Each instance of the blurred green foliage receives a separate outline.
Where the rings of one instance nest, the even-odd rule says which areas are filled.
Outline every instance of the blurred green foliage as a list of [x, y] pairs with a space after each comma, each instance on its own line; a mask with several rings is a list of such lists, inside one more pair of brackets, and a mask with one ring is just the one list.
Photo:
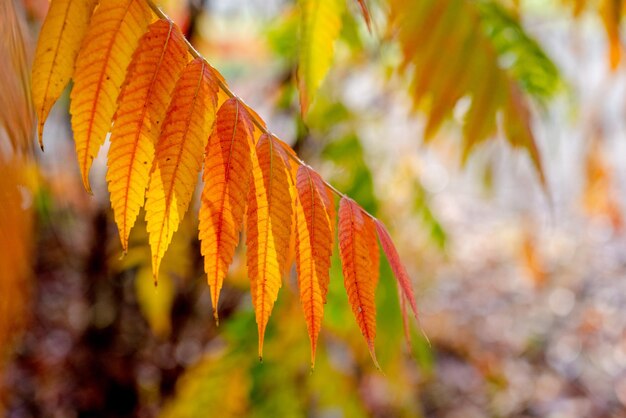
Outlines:
[[544, 105], [562, 86], [562, 81], [557, 67], [540, 46], [521, 26], [518, 18], [496, 1], [478, 1], [477, 4], [481, 19], [481, 23], [486, 34], [490, 39], [498, 53], [500, 65], [509, 71], [524, 90]]

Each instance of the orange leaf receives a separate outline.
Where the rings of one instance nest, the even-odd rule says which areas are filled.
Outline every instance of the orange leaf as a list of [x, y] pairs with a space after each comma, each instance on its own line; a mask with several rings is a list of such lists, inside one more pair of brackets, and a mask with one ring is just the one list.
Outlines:
[[376, 230], [383, 249], [398, 283], [400, 289], [403, 297], [408, 301], [410, 307], [416, 319], [418, 318], [418, 312], [415, 297], [412, 288], [411, 282], [407, 272], [404, 266], [401, 262], [400, 258], [389, 234], [383, 223], [378, 220], [374, 221]]
[[107, 179], [116, 222], [118, 226], [123, 250], [127, 251], [129, 233], [144, 202], [145, 193], [154, 157], [155, 146], [166, 111], [171, 93], [175, 86], [179, 74], [188, 60], [188, 54], [183, 35], [175, 24], [165, 20], [159, 20], [149, 26], [149, 30], [140, 40], [129, 67], [126, 79], [118, 100], [118, 106], [111, 135], [111, 144], [108, 156], [108, 164]]
[[294, 263], [296, 258], [296, 250], [297, 228], [297, 192], [295, 184], [293, 177], [293, 173], [290, 168], [289, 176], [290, 196], [294, 205], [294, 210], [292, 211], [291, 224], [290, 238], [289, 245], [287, 253], [286, 260], [283, 270], [283, 275], [287, 275], [289, 274]]
[[600, 15], [604, 24], [609, 43], [609, 62], [611, 70], [616, 70], [620, 63], [622, 55], [622, 49], [620, 29], [622, 17], [623, 9], [621, 0], [603, 0], [599, 6]]
[[373, 219], [366, 214], [364, 219], [365, 223], [365, 227], [366, 243], [369, 251], [372, 273], [372, 279], [374, 283], [374, 288], [378, 284], [380, 268], [380, 249], [378, 245], [377, 234], [377, 230]]
[[256, 146], [256, 155], [253, 159], [253, 179], [248, 196], [248, 208], [246, 228], [248, 273], [251, 283], [252, 300], [255, 310], [259, 336], [259, 357], [262, 357], [264, 333], [281, 285], [281, 280], [289, 249], [291, 229], [292, 207], [290, 192], [289, 166], [286, 154], [270, 135], [265, 134], [261, 136]]
[[152, 251], [152, 265], [154, 277], [158, 277], [158, 273], [160, 262], [190, 203], [202, 164], [203, 153], [215, 121], [217, 94], [218, 87], [209, 65], [200, 58], [196, 58], [185, 67], [176, 85], [156, 148], [156, 156], [146, 200], [146, 218], [150, 244]]
[[[36, 193], [36, 188], [28, 187], [29, 181], [29, 176], [36, 173], [34, 163], [32, 168], [20, 157], [11, 157], [9, 152], [0, 151], [0, 208], [0, 284], [0, 315], [2, 319], [0, 323], [0, 369], [4, 371], [3, 366], [9, 355], [17, 337], [27, 324], [33, 298], [31, 292], [31, 277], [35, 278], [32, 269], [32, 261], [34, 250], [33, 205], [24, 206], [24, 190], [28, 193]], [[2, 396], [6, 393], [2, 389]]]
[[296, 184], [298, 194], [297, 217], [296, 263], [300, 294], [300, 298], [303, 309], [311, 344], [311, 360], [314, 367], [318, 335], [320, 331], [324, 307], [328, 290], [330, 262], [333, 242], [334, 208], [328, 195], [327, 189], [319, 175], [307, 166], [300, 166], [297, 173]]
[[70, 107], [71, 119], [78, 161], [85, 189], [90, 192], [89, 177], [89, 170], [111, 126], [111, 122], [117, 106], [117, 101], [132, 54], [152, 18], [152, 13], [143, 0], [102, 0], [94, 13], [77, 58]]
[[43, 143], [42, 139], [44, 123], [52, 107], [65, 88], [73, 74], [75, 61], [97, 0], [53, 0], [40, 32], [33, 65], [32, 78], [32, 90], [33, 102], [38, 118], [39, 143], [43, 150]]
[[406, 349], [409, 354], [411, 351], [411, 341], [409, 325], [408, 319], [407, 317], [406, 298], [400, 286], [398, 286], [398, 294], [400, 302], [401, 308], [401, 313], [403, 330], [405, 341]]
[[201, 251], [204, 258], [204, 267], [211, 290], [211, 297], [215, 320], [219, 320], [217, 310], [219, 295], [229, 266], [232, 262], [242, 225], [252, 166], [250, 154], [253, 128], [250, 117], [242, 104], [234, 97], [224, 103], [217, 112], [216, 125], [208, 145], [205, 159], [203, 177], [205, 184], [202, 194], [199, 218], [199, 237], [201, 241]]
[[[289, 170], [290, 192], [293, 202], [297, 204], [297, 193], [295, 181], [300, 164], [298, 163], [299, 159], [294, 150], [287, 144], [275, 136], [272, 136], [274, 144], [280, 147], [282, 151], [287, 157], [286, 161]], [[296, 259], [296, 248], [297, 224], [296, 220], [297, 212], [294, 207], [292, 214], [290, 240], [288, 253], [285, 264], [283, 274], [288, 275]]]
[[352, 309], [360, 329], [367, 342], [370, 353], [376, 367], [380, 368], [375, 355], [374, 343], [376, 332], [375, 288], [378, 281], [379, 271], [375, 269], [378, 261], [372, 260], [373, 249], [376, 245], [375, 237], [372, 233], [372, 221], [364, 212], [357, 203], [347, 197], [343, 197], [340, 202], [339, 217], [339, 245], [345, 286]]

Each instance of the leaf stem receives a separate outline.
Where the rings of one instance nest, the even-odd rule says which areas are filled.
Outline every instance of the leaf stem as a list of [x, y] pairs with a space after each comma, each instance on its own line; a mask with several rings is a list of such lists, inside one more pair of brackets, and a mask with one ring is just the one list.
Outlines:
[[[245, 104], [245, 102], [234, 93], [230, 89], [223, 80], [217, 77], [217, 82], [219, 87], [225, 94], [231, 98], [234, 98]], [[155, 4], [153, 0], [145, 0], [147, 4], [151, 9], [159, 18], [172, 22], [172, 20]], [[255, 126], [262, 132], [272, 137], [277, 137], [272, 133], [268, 129], [263, 122], [259, 121], [257, 115], [252, 115], [252, 120]], [[208, 61], [199, 53], [186, 37], [183, 38], [189, 51], [194, 58], [200, 58], [209, 65]], [[325, 185], [335, 194], [340, 198], [348, 197], [336, 188], [326, 180], [322, 179]], [[296, 163], [303, 166], [309, 166], [294, 153], [287, 152], [287, 155]], [[375, 217], [363, 209], [359, 207], [363, 213], [373, 219], [377, 219]]]

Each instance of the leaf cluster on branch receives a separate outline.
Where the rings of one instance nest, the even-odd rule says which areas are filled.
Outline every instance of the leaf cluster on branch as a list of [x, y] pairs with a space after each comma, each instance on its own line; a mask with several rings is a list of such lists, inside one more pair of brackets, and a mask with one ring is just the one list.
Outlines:
[[528, 37], [515, 19], [497, 2], [481, 0], [476, 1], [458, 0], [389, 0], [391, 22], [396, 31], [402, 54], [401, 71], [406, 72], [411, 79], [409, 91], [416, 107], [426, 106], [428, 113], [424, 135], [426, 139], [432, 138], [444, 121], [452, 115], [462, 98], [468, 101], [469, 107], [462, 117], [463, 142], [462, 151], [464, 160], [477, 145], [494, 136], [500, 127], [509, 143], [528, 152], [541, 180], [545, 182], [540, 155], [531, 127], [531, 112], [524, 92], [544, 101], [557, 89], [559, 82], [557, 69], [536, 43]]
[[[221, 74], [194, 50], [176, 25], [148, 0], [53, 0], [41, 30], [32, 73], [34, 104], [39, 121], [39, 140], [43, 149], [43, 129], [48, 113], [71, 79], [74, 83], [69, 102], [77, 159], [85, 189], [90, 192], [89, 173], [93, 161], [108, 134], [110, 138], [106, 179], [123, 250], [127, 252], [129, 233], [144, 205], [155, 279], [162, 259], [191, 202], [200, 171], [203, 181], [199, 219], [199, 237], [216, 320], [219, 295], [243, 229], [246, 237], [248, 273], [259, 336], [259, 357], [262, 353], [264, 332], [284, 276], [295, 259], [302, 305], [310, 338], [313, 364], [328, 289], [330, 260], [335, 232], [335, 193], [341, 198], [338, 216], [338, 235], [345, 285], [354, 314], [375, 363], [374, 340], [376, 332], [375, 291], [379, 275], [379, 252], [377, 236], [399, 282], [402, 295], [417, 318], [417, 310], [410, 281], [384, 225], [322, 179], [313, 169], [302, 162], [290, 147], [271, 134], [259, 116], [231, 92]], [[312, 90], [319, 84], [319, 75], [315, 75]]]

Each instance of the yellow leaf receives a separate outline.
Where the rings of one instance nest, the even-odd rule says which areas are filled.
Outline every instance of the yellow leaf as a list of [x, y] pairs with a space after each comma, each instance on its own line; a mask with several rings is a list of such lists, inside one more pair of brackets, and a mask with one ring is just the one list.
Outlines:
[[164, 20], [159, 20], [149, 26], [149, 30], [141, 39], [130, 64], [125, 82], [119, 97], [117, 110], [111, 135], [111, 144], [108, 156], [107, 180], [116, 222], [118, 226], [122, 248], [127, 251], [129, 233], [144, 202], [145, 193], [154, 156], [155, 146], [166, 112], [170, 96], [179, 74], [188, 60], [188, 54], [183, 35], [175, 24]]
[[39, 143], [43, 149], [43, 129], [45, 121], [53, 105], [60, 96], [73, 74], [75, 61], [97, 0], [52, 0], [49, 10], [40, 32], [33, 65], [32, 80], [32, 87], [33, 101], [38, 118]]
[[118, 98], [132, 54], [152, 18], [152, 14], [144, 0], [102, 0], [95, 11], [76, 60], [76, 67], [74, 75], [74, 83], [71, 94], [70, 110], [77, 157], [85, 189], [90, 192], [89, 177], [89, 170], [111, 126], [111, 121], [115, 113]]
[[146, 218], [152, 255], [152, 266], [154, 277], [158, 276], [159, 264], [190, 203], [201, 167], [203, 154], [214, 123], [218, 88], [209, 65], [198, 57], [188, 64], [183, 71], [176, 85], [156, 148], [156, 156], [146, 200]]
[[[194, 418], [214, 415], [223, 418], [239, 418], [251, 415], [251, 411], [255, 408], [250, 406], [251, 391], [253, 386], [250, 361], [247, 355], [229, 349], [225, 349], [218, 352], [211, 351], [194, 364], [185, 370], [176, 383], [176, 394], [167, 398], [159, 415], [162, 418]], [[213, 414], [207, 414], [207, 411], [217, 411]]]
[[217, 112], [215, 127], [208, 144], [204, 165], [203, 179], [205, 183], [201, 198], [201, 206], [199, 216], [199, 237], [201, 241], [201, 252], [204, 258], [204, 266], [211, 292], [214, 316], [218, 320], [217, 306], [223, 282], [234, 255], [242, 225], [252, 166], [250, 154], [253, 128], [250, 117], [242, 104], [234, 97], [224, 103]]
[[144, 316], [148, 322], [153, 333], [160, 338], [165, 338], [169, 336], [171, 332], [171, 321], [170, 316], [175, 294], [175, 287], [172, 279], [169, 274], [164, 274], [159, 277], [159, 282], [158, 287], [154, 285], [153, 277], [150, 266], [151, 265], [147, 264], [139, 268], [135, 277], [135, 290], [138, 304]]
[[301, 113], [305, 115], [330, 67], [333, 58], [334, 44], [340, 33], [342, 15], [345, 5], [345, 0], [300, 0], [301, 12], [301, 34], [298, 70], [298, 85], [300, 96]]
[[127, 255], [121, 259], [117, 256], [113, 256], [111, 260], [113, 271], [118, 272], [135, 270], [134, 285], [138, 306], [155, 336], [166, 339], [172, 331], [171, 312], [177, 289], [177, 280], [187, 280], [191, 274], [193, 257], [189, 257], [192, 251], [191, 240], [195, 234], [196, 228], [195, 224], [187, 219], [181, 223], [180, 230], [173, 239], [169, 249], [162, 262], [157, 284], [157, 279], [152, 273], [150, 248], [145, 244], [149, 240], [143, 219], [139, 218], [137, 227], [132, 230], [129, 239], [129, 249]]
[[292, 204], [289, 190], [290, 186], [288, 157], [279, 144], [266, 134], [261, 136], [256, 146], [256, 152], [253, 158], [253, 180], [248, 197], [247, 228], [247, 258], [248, 272], [251, 283], [252, 300], [255, 310], [259, 336], [259, 357], [262, 357], [264, 333], [281, 285], [282, 275], [289, 251], [292, 214]]

